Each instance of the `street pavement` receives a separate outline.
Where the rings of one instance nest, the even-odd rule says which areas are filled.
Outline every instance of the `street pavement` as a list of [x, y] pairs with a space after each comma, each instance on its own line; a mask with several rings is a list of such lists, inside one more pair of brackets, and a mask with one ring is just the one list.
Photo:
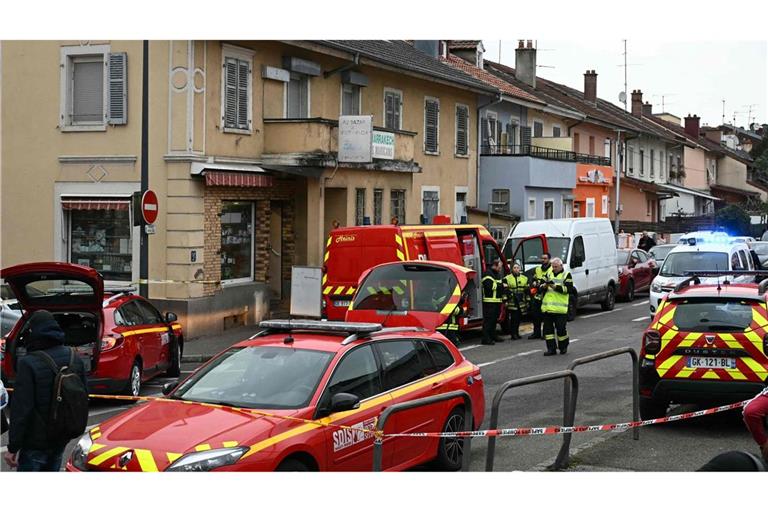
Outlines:
[[[571, 464], [567, 471], [693, 471], [718, 453], [732, 449], [756, 451], [741, 419], [740, 410], [668, 424], [640, 428], [640, 440], [633, 440], [631, 432], [587, 432], [574, 434], [571, 443]], [[603, 313], [597, 305], [580, 309], [577, 319], [567, 325], [572, 343], [566, 355], [543, 358], [544, 341], [523, 339], [489, 346], [480, 345], [479, 332], [466, 336], [459, 347], [466, 357], [481, 367], [485, 388], [486, 412], [482, 428], [488, 428], [493, 396], [503, 383], [510, 380], [563, 370], [575, 359], [615, 348], [630, 347], [639, 352], [641, 336], [649, 321], [647, 297], [641, 296], [632, 303], [618, 303], [614, 311]], [[582, 425], [623, 422], [632, 420], [631, 370], [630, 357], [626, 354], [576, 368], [580, 386], [575, 424]], [[553, 381], [510, 390], [501, 402], [498, 427], [543, 427], [563, 424], [563, 381]], [[494, 471], [544, 471], [553, 463], [562, 442], [561, 435], [497, 438]], [[221, 335], [187, 341], [182, 369], [184, 377], [212, 355], [253, 334], [259, 328], [250, 326], [230, 330]], [[92, 403], [89, 425], [95, 425], [129, 408], [132, 404], [111, 400], [97, 400]], [[487, 439], [478, 437], [472, 441], [471, 471], [485, 471]], [[144, 384], [142, 396], [161, 396], [162, 385], [174, 379], [160, 377]], [[669, 414], [696, 410], [691, 406], [672, 408]], [[4, 451], [7, 440], [3, 434], [0, 451]], [[66, 449], [67, 457], [74, 445], [74, 440]], [[529, 323], [522, 332], [531, 332]], [[8, 470], [3, 461], [1, 470]]]

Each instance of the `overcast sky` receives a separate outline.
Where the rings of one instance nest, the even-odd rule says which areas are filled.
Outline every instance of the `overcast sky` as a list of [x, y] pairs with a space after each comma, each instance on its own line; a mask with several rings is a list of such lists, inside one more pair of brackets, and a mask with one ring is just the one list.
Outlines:
[[[717, 125], [721, 124], [723, 108], [722, 100], [725, 99], [726, 122], [732, 123], [736, 111], [736, 125], [746, 127], [749, 107], [752, 103], [752, 121], [768, 122], [768, 86], [766, 79], [767, 42], [763, 41], [694, 41], [690, 42], [627, 40], [627, 90], [630, 97], [632, 89], [642, 89], [643, 100], [654, 104], [654, 113], [662, 112], [662, 94], [665, 111], [684, 118], [687, 114], [699, 114], [702, 124]], [[597, 88], [598, 96], [621, 106], [618, 99], [619, 92], [624, 90], [623, 40], [592, 40], [580, 41], [575, 40], [537, 40], [538, 75], [583, 91], [583, 72], [588, 69], [595, 69], [598, 75]], [[501, 46], [501, 62], [514, 67], [517, 41], [503, 40]], [[499, 40], [483, 40], [487, 58], [497, 61], [499, 53]]]

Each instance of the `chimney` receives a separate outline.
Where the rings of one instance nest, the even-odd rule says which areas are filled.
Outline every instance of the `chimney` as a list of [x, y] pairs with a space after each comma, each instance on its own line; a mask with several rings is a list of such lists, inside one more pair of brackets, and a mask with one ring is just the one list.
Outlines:
[[700, 128], [700, 117], [695, 115], [691, 116], [690, 114], [684, 118], [685, 122], [685, 130], [686, 134], [695, 139], [699, 138]]
[[632, 115], [637, 117], [641, 117], [642, 113], [642, 90], [633, 90], [631, 94], [631, 109]]
[[642, 109], [642, 113], [644, 117], [652, 117], [652, 106], [653, 105], [648, 102], [647, 102], [643, 104]]
[[595, 70], [587, 70], [584, 74], [584, 100], [589, 102], [596, 103], [597, 96], [596, 95], [596, 87], [597, 75]]
[[521, 39], [516, 50], [515, 61], [515, 77], [522, 82], [534, 88], [536, 85], [536, 49], [533, 47], [531, 39], [527, 41], [527, 46], [524, 46], [524, 43]]

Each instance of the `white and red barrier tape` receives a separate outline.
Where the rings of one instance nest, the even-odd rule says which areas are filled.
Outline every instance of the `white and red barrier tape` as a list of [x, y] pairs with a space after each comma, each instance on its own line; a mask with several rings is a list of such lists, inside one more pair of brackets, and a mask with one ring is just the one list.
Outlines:
[[495, 437], [549, 435], [602, 431], [622, 431], [643, 426], [673, 422], [741, 408], [747, 404], [749, 400], [738, 403], [660, 418], [648, 420], [599, 425], [579, 426], [559, 426], [524, 428], [511, 428], [473, 431], [455, 432], [404, 433], [383, 434], [383, 437], [439, 437], [452, 438], [459, 437], [463, 438], [470, 437]]

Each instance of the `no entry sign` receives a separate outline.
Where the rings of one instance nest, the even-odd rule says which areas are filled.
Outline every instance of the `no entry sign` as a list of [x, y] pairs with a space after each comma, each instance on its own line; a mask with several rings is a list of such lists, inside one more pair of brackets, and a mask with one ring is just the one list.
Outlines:
[[143, 193], [141, 201], [141, 210], [144, 221], [148, 224], [154, 224], [157, 218], [159, 209], [158, 200], [155, 192], [151, 190], [148, 190]]

